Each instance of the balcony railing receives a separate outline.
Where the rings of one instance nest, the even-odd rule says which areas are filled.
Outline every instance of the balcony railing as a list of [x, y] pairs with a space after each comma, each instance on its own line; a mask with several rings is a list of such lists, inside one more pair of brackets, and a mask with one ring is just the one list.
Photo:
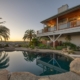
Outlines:
[[51, 32], [57, 30], [55, 25], [54, 27], [48, 28], [48, 32]]
[[63, 29], [76, 27], [80, 26], [80, 20], [74, 20], [74, 21], [63, 24], [59, 25], [59, 29]]
[[61, 29], [71, 28], [70, 27], [70, 23], [64, 23], [66, 24], [62, 24], [58, 26], [59, 31]]
[[[80, 26], [80, 20], [74, 20], [74, 21], [63, 24], [58, 25], [58, 29], [59, 30], [70, 28], [76, 27]], [[52, 32], [57, 30], [56, 28], [57, 28], [55, 25], [54, 27], [48, 28], [45, 29], [45, 28], [41, 30], [40, 30], [37, 32], [38, 34], [48, 32]]]

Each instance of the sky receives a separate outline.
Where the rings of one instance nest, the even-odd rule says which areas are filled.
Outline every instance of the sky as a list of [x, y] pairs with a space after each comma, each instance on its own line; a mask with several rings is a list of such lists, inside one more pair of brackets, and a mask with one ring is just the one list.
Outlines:
[[2, 25], [4, 25], [8, 28], [10, 29], [10, 37], [9, 41], [20, 41], [24, 40], [22, 39], [24, 34], [26, 30], [31, 29], [35, 30], [35, 31], [39, 30], [43, 28], [43, 24], [40, 23], [41, 21], [50, 17], [58, 13], [58, 8], [62, 6], [63, 5], [68, 4], [69, 8], [76, 6], [80, 4], [80, 0], [0, 0], [0, 17], [4, 18], [1, 20], [0, 21], [5, 21], [7, 22]]

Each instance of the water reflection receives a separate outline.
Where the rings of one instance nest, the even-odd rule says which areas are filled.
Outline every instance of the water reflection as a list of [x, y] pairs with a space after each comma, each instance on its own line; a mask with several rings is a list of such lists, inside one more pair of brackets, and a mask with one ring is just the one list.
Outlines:
[[9, 65], [9, 58], [7, 53], [3, 51], [4, 52], [0, 52], [0, 69], [3, 69], [8, 67]]
[[25, 60], [31, 62], [32, 62], [36, 59], [37, 55], [34, 53], [29, 53], [25, 51], [22, 52]]
[[36, 64], [43, 69], [43, 72], [39, 75], [45, 75], [56, 74], [63, 73], [69, 71], [69, 65], [72, 60], [72, 59], [66, 56], [61, 55], [57, 54], [45, 54], [43, 55], [39, 58], [36, 60]]
[[[0, 69], [6, 68], [8, 70], [12, 72], [16, 72], [19, 71], [17, 72], [21, 71], [19, 72], [23, 71], [26, 72], [24, 71], [29, 72], [30, 72], [34, 74], [39, 76], [40, 75], [45, 75], [58, 74], [69, 70], [69, 65], [71, 61], [70, 58], [67, 57], [62, 55], [56, 54], [42, 53], [31, 53], [24, 51], [14, 51], [12, 52], [6, 52], [8, 53], [4, 52], [1, 52], [0, 55]], [[10, 56], [10, 60], [9, 62], [9, 58]], [[10, 63], [10, 67], [9, 65]]]
[[36, 60], [36, 65], [41, 68], [42, 68], [42, 72], [39, 73], [39, 75], [47, 75], [56, 74], [63, 73], [69, 71], [69, 65], [72, 60], [72, 59], [66, 56], [59, 54], [55, 53], [57, 54], [52, 53], [54, 54], [44, 53], [37, 53], [39, 54], [34, 53], [30, 53], [23, 51], [24, 58], [25, 60], [30, 62], [34, 62], [35, 58]]

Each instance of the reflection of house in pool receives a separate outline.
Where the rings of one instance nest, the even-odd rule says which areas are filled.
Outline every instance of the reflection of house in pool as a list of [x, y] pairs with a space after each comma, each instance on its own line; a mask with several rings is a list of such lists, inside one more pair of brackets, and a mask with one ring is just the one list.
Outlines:
[[[53, 74], [63, 73], [69, 71], [69, 65], [72, 60], [73, 59], [68, 58], [70, 57], [65, 57], [62, 55], [57, 54], [51, 55], [50, 54], [43, 57], [40, 57], [40, 58], [36, 60], [36, 64], [40, 67], [43, 68], [43, 73], [39, 74], [41, 75], [43, 75], [46, 74], [44, 75]], [[52, 57], [53, 57], [53, 58], [52, 59]]]

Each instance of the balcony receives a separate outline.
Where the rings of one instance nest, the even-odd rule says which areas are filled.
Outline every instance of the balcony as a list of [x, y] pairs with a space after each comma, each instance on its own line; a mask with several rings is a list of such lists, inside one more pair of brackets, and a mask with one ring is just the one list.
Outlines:
[[50, 27], [46, 28], [45, 28], [41, 30], [37, 31], [37, 36], [42, 36], [53, 35], [62, 34], [76, 32], [80, 32], [80, 20], [76, 20], [62, 24], [58, 24], [58, 31], [56, 26], [52, 27], [48, 28]]

